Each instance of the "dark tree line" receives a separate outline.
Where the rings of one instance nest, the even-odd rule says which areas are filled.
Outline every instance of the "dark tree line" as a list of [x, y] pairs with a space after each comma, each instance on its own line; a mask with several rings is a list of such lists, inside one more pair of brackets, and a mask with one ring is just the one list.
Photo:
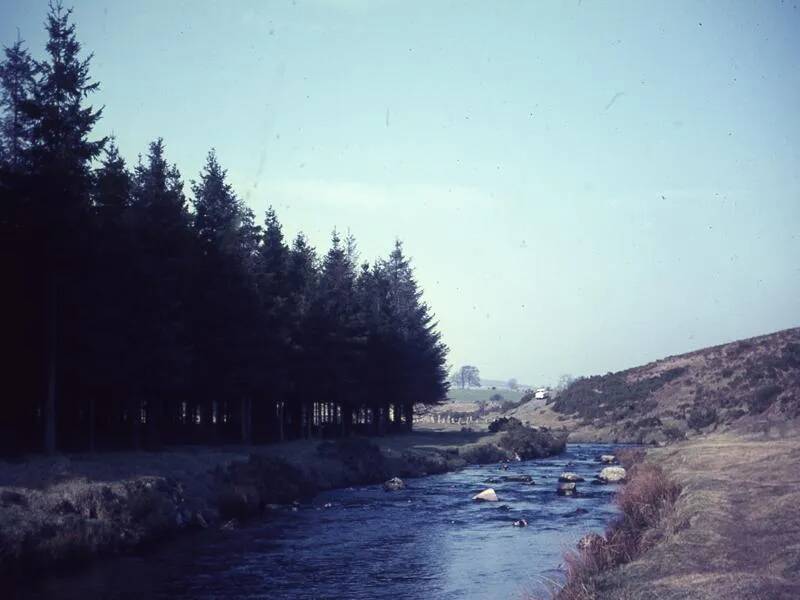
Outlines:
[[126, 165], [113, 139], [97, 139], [92, 132], [103, 112], [86, 103], [99, 84], [92, 81], [67, 9], [52, 3], [46, 22], [49, 39], [43, 60], [33, 59], [20, 39], [6, 49], [0, 72], [0, 223], [4, 365], [1, 383], [0, 444], [4, 452], [153, 447], [166, 443], [258, 442], [312, 436], [411, 429], [414, 403], [435, 404], [446, 395], [445, 348], [399, 241], [386, 259], [359, 265], [354, 238], [333, 234], [329, 250], [320, 257], [302, 234], [287, 242], [275, 211], [269, 209], [262, 225], [232, 189], [213, 149], [199, 177], [187, 187], [175, 165], [169, 163], [162, 139], [155, 140], [134, 166]]

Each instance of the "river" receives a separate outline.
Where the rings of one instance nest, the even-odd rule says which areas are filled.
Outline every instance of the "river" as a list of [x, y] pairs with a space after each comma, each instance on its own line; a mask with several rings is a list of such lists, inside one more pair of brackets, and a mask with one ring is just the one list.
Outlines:
[[[526, 592], [544, 592], [547, 581], [560, 581], [561, 555], [589, 531], [602, 532], [614, 515], [613, 486], [595, 486], [588, 481], [599, 472], [598, 455], [615, 451], [613, 445], [569, 444], [565, 452], [555, 457], [511, 464], [506, 472], [497, 465], [473, 466], [457, 472], [408, 480], [406, 490], [388, 493], [375, 485], [327, 492], [294, 509], [281, 509], [238, 530], [206, 532], [182, 538], [145, 554], [99, 561], [87, 570], [50, 578], [18, 592], [19, 599], [152, 598], [173, 599], [389, 599], [393, 600], [518, 599]], [[578, 497], [559, 497], [555, 492], [557, 477], [566, 469], [586, 477]], [[473, 503], [472, 495], [492, 486], [500, 497], [497, 503]], [[519, 482], [485, 483], [490, 479], [511, 475], [531, 475], [536, 485]], [[529, 527], [519, 528], [512, 525], [517, 519], [526, 519]]]

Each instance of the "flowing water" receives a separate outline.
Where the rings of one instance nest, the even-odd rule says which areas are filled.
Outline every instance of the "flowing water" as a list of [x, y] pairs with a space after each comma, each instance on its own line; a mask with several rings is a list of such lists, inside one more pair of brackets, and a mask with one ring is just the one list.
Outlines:
[[[589, 484], [600, 468], [597, 456], [614, 451], [614, 445], [572, 444], [557, 457], [514, 463], [505, 471], [497, 465], [473, 466], [458, 472], [408, 480], [406, 490], [388, 493], [376, 485], [326, 492], [294, 510], [288, 508], [277, 511], [264, 520], [233, 531], [208, 532], [183, 538], [144, 555], [101, 561], [86, 571], [49, 579], [19, 593], [20, 599], [91, 598], [237, 599], [242, 598], [297, 599], [518, 599], [526, 592], [543, 592], [548, 581], [560, 581], [561, 555], [589, 531], [601, 532], [616, 513], [612, 501], [615, 487]], [[568, 469], [586, 478], [577, 497], [559, 497], [555, 492], [558, 475]], [[471, 502], [473, 494], [492, 486], [500, 497], [497, 503]], [[536, 484], [491, 480], [512, 475], [531, 475]], [[528, 528], [513, 527], [518, 519], [527, 519]]]

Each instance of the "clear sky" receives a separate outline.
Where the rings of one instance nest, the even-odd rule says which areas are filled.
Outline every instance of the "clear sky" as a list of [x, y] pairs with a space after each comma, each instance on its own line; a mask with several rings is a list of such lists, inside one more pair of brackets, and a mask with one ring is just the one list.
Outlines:
[[[93, 101], [106, 106], [99, 133], [113, 133], [131, 162], [155, 136], [164, 136], [170, 160], [177, 162], [187, 180], [196, 177], [209, 147], [214, 146], [236, 189], [259, 215], [273, 203], [290, 237], [302, 229], [323, 252], [333, 227], [353, 231], [367, 260], [388, 253], [396, 236], [404, 241], [451, 352], [451, 364], [476, 363], [485, 377], [516, 378], [531, 384], [554, 382], [562, 373], [589, 374], [630, 367], [669, 354], [800, 325], [800, 17], [796, 2], [590, 2], [400, 2], [352, 0], [222, 2], [77, 0], [74, 13], [83, 47], [94, 52], [93, 74], [103, 87]], [[0, 36], [12, 43], [18, 27], [36, 55], [42, 50], [45, 1], [0, 2]]]

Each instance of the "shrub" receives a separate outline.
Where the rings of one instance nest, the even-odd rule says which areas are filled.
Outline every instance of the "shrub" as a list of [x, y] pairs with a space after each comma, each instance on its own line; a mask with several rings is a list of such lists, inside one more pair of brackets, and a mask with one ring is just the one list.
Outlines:
[[671, 441], [683, 440], [686, 437], [684, 431], [678, 427], [673, 425], [674, 426], [668, 426], [663, 428], [663, 432], [666, 437]]
[[690, 410], [687, 420], [687, 423], [691, 428], [699, 431], [701, 429], [717, 422], [717, 413], [714, 408], [705, 406], [696, 406]]
[[635, 464], [639, 463], [644, 459], [646, 452], [643, 448], [635, 447], [631, 447], [629, 448], [623, 448], [616, 452], [616, 457], [619, 463], [626, 469], [631, 469]]
[[634, 559], [644, 550], [643, 535], [650, 529], [658, 526], [671, 509], [680, 493], [680, 487], [669, 479], [658, 465], [640, 463], [633, 466], [628, 482], [619, 492], [616, 499], [621, 515], [607, 530], [605, 537], [593, 536], [589, 543], [580, 543], [578, 551], [565, 553], [566, 580], [565, 585], [552, 593], [553, 598], [560, 600], [592, 600], [601, 597], [596, 582], [601, 572]]
[[484, 464], [493, 463], [508, 459], [507, 453], [494, 444], [485, 443], [483, 444], [472, 444], [459, 448], [459, 456], [469, 463], [480, 464]]
[[514, 417], [501, 417], [496, 419], [491, 423], [489, 424], [488, 429], [491, 433], [495, 433], [523, 426], [520, 420]]
[[623, 487], [617, 495], [616, 502], [622, 513], [622, 521], [617, 527], [638, 535], [644, 530], [655, 526], [663, 517], [665, 509], [670, 508], [680, 493], [680, 487], [668, 479], [660, 466], [649, 463], [640, 463], [632, 467], [628, 484]]
[[759, 388], [749, 401], [750, 412], [756, 414], [762, 413], [769, 408], [775, 398], [782, 392], [782, 388], [776, 384], [769, 384]]
[[548, 456], [563, 451], [566, 444], [566, 434], [534, 429], [519, 425], [521, 426], [509, 428], [499, 441], [499, 446], [517, 455], [523, 459], [528, 459]]

